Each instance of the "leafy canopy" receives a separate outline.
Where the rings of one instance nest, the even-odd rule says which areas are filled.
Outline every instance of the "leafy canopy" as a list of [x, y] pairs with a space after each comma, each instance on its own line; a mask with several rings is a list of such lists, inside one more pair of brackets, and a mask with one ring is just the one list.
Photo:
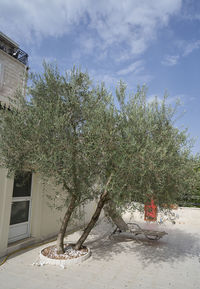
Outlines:
[[[61, 205], [68, 203], [69, 196], [76, 196], [77, 204], [81, 203], [98, 196], [103, 190], [111, 175], [111, 181], [109, 187], [109, 198], [115, 202], [116, 207], [125, 208], [135, 201], [144, 203], [153, 197], [158, 205], [169, 204], [193, 192], [199, 177], [193, 168], [197, 165], [198, 159], [191, 156], [190, 143], [187, 136], [186, 131], [180, 131], [174, 127], [173, 120], [177, 110], [166, 104], [166, 96], [160, 104], [156, 101], [148, 103], [146, 97], [146, 87], [139, 87], [136, 93], [128, 97], [126, 93], [126, 86], [121, 82], [116, 91], [119, 107], [103, 85], [94, 87], [89, 78], [88, 74], [74, 68], [64, 76], [60, 74], [57, 68], [51, 65], [44, 64], [44, 73], [40, 75], [32, 75], [32, 84], [28, 91], [28, 96], [25, 100], [19, 93], [17, 97], [17, 106], [13, 107], [12, 112], [1, 112], [1, 119], [0, 134], [1, 164], [12, 172], [27, 169], [38, 172], [47, 179], [51, 179], [57, 185], [61, 185], [64, 190]], [[57, 192], [56, 197], [60, 196], [61, 192]]]
[[[16, 96], [16, 104], [12, 108], [12, 112], [1, 112], [1, 124], [0, 133], [1, 143], [0, 147], [1, 151], [1, 162], [4, 167], [8, 168], [10, 173], [26, 169], [40, 173], [43, 178], [50, 179], [57, 185], [61, 185], [65, 192], [62, 196], [62, 201], [67, 204], [69, 196], [75, 195], [79, 204], [85, 200], [93, 197], [93, 187], [98, 170], [98, 154], [99, 148], [95, 138], [93, 137], [92, 132], [98, 130], [98, 125], [101, 121], [101, 112], [105, 110], [110, 98], [104, 86], [93, 87], [89, 78], [88, 74], [74, 68], [73, 67], [72, 71], [64, 76], [59, 73], [57, 67], [50, 65], [44, 63], [44, 73], [31, 76], [32, 84], [29, 88], [26, 100], [18, 93]], [[57, 191], [57, 198], [59, 194]]]

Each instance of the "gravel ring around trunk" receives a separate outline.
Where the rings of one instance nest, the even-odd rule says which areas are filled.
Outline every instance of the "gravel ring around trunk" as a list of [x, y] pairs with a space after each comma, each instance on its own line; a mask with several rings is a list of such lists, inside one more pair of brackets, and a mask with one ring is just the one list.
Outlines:
[[[41, 249], [39, 257], [40, 261], [40, 266], [49, 264], [50, 265], [54, 265], [59, 266], [63, 268], [65, 268], [71, 265], [81, 263], [86, 260], [91, 256], [91, 252], [90, 248], [84, 246], [82, 249], [83, 254], [79, 256], [71, 256], [67, 258], [64, 258], [62, 254], [60, 259], [57, 255], [57, 253], [55, 258], [49, 257], [45, 254], [45, 250], [47, 250], [51, 248], [55, 248], [57, 246], [53, 245], [51, 246], [46, 247], [42, 249]], [[73, 246], [75, 244], [68, 244], [67, 247]], [[77, 252], [81, 252], [81, 249], [80, 251]]]

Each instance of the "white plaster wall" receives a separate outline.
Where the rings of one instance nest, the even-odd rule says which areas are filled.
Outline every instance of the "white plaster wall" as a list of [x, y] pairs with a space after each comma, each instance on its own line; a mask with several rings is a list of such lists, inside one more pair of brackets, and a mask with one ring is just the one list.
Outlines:
[[[59, 231], [61, 224], [61, 220], [64, 215], [66, 208], [62, 211], [54, 210], [48, 206], [48, 200], [46, 196], [47, 191], [50, 194], [53, 190], [53, 185], [46, 185], [44, 186], [39, 175], [33, 173], [32, 180], [31, 212], [30, 231], [30, 236], [36, 241], [41, 241], [49, 238], [56, 235]], [[0, 256], [7, 254], [8, 240], [9, 226], [11, 209], [13, 186], [14, 178], [7, 178], [7, 170], [3, 169], [0, 169]], [[68, 230], [79, 228], [87, 223], [90, 219], [94, 211], [96, 206], [96, 202], [91, 202], [85, 206], [80, 208], [81, 214], [79, 218], [74, 222], [69, 225]], [[13, 251], [9, 247], [9, 252]]]
[[9, 103], [9, 98], [13, 99], [17, 89], [23, 89], [23, 93], [25, 96], [25, 88], [27, 72], [26, 71], [26, 66], [22, 63], [13, 57], [4, 52], [4, 51], [0, 50], [0, 63], [2, 64], [3, 70], [2, 81], [2, 85], [0, 88], [0, 100], [4, 103]]
[[[14, 97], [17, 89], [23, 89], [22, 93], [25, 95], [25, 88], [27, 72], [26, 71], [26, 66], [17, 60], [13, 57], [4, 52], [5, 51], [0, 50], [0, 61], [1, 67], [0, 74], [1, 72], [0, 79], [0, 101], [5, 104], [9, 105], [10, 102]], [[13, 183], [13, 178], [7, 178], [7, 170], [0, 168], [0, 257], [4, 253], [7, 247], [10, 217], [12, 199]]]
[[176, 227], [183, 228], [181, 227], [187, 226], [187, 228], [191, 228], [191, 229], [198, 226], [200, 229], [200, 208], [188, 207], [179, 207], [175, 210], [172, 210], [171, 213], [172, 213], [172, 217], [169, 216], [171, 215], [166, 215], [162, 212], [158, 212], [157, 219], [157, 221], [153, 222], [149, 222], [144, 220], [144, 213], [142, 213], [137, 210], [134, 213], [128, 212], [124, 214], [124, 218], [127, 220], [131, 220], [133, 222], [139, 223], [146, 227], [145, 225], [154, 224], [158, 224], [165, 225], [172, 224]]
[[9, 228], [10, 216], [12, 199], [13, 183], [13, 179], [9, 178], [7, 178], [7, 170], [3, 169], [0, 168], [0, 256], [4, 254], [7, 248]]
[[[55, 189], [52, 184], [49, 184], [44, 186], [38, 174], [34, 174], [32, 180], [32, 202], [31, 225], [31, 236], [42, 240], [57, 234], [59, 230], [61, 225], [61, 221], [65, 213], [66, 209], [65, 207], [62, 211], [59, 211], [49, 207], [48, 203], [50, 203], [47, 197], [47, 194], [51, 194]], [[78, 208], [81, 216], [68, 225], [68, 231], [85, 225], [90, 219], [94, 211], [96, 206], [95, 202], [91, 202], [83, 207]]]
[[[60, 211], [51, 210], [47, 204], [47, 196], [46, 198], [44, 187], [38, 174], [33, 174], [32, 181], [32, 198], [31, 202], [32, 206], [31, 213], [30, 232], [31, 236], [37, 240], [42, 240], [57, 234], [59, 230], [61, 223], [60, 221], [66, 210]], [[25, 86], [27, 73], [26, 70], [26, 66], [0, 49], [0, 64], [2, 64], [3, 70], [2, 81], [0, 89], [0, 101], [9, 105], [9, 100], [12, 100], [15, 94], [17, 89], [23, 88], [23, 92], [25, 96]], [[8, 237], [11, 208], [13, 187], [13, 178], [7, 178], [7, 170], [0, 168], [0, 256], [4, 255], [6, 252], [8, 244]], [[79, 227], [87, 223], [90, 219], [95, 207], [95, 203], [93, 202], [79, 209], [84, 212], [78, 220], [70, 225], [68, 229]], [[50, 194], [53, 189], [52, 185], [48, 185], [46, 189]]]

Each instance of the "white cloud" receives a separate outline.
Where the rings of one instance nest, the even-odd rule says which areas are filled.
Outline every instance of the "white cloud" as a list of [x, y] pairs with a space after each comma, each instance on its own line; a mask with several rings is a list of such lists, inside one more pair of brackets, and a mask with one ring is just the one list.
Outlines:
[[117, 74], [120, 75], [125, 75], [131, 73], [137, 74], [138, 73], [144, 69], [143, 65], [143, 61], [139, 60], [131, 64], [127, 67], [118, 71]]
[[184, 48], [183, 55], [184, 56], [186, 56], [193, 52], [195, 50], [200, 48], [200, 40], [196, 40], [198, 41], [191, 42], [186, 44]]
[[161, 63], [166, 66], [173, 66], [177, 64], [180, 59], [189, 55], [194, 51], [198, 49], [200, 49], [200, 40], [193, 41], [189, 42], [187, 42], [183, 40], [177, 40], [176, 43], [177, 48], [178, 46], [179, 53], [176, 55], [166, 55]]
[[[30, 43], [35, 41], [44, 37], [52, 36], [57, 37], [72, 33], [79, 27], [84, 26], [86, 35], [92, 31], [94, 39], [87, 42], [85, 46], [92, 51], [95, 45], [102, 50], [107, 49], [114, 45], [122, 43], [126, 45], [130, 56], [133, 55], [138, 55], [145, 51], [149, 44], [156, 36], [157, 30], [166, 25], [167, 25], [170, 16], [178, 12], [181, 8], [182, 0], [142, 0], [103, 0], [99, 1], [87, 0], [31, 0], [16, 0], [13, 5], [12, 1], [1, 0], [0, 5], [0, 26], [3, 32], [15, 40], [22, 42], [22, 39]], [[82, 33], [82, 37], [84, 37], [84, 30]]]
[[168, 55], [166, 56], [165, 56], [163, 61], [161, 63], [166, 66], [173, 66], [177, 64], [179, 59], [179, 55]]
[[158, 96], [154, 95], [151, 95], [147, 97], [147, 102], [150, 103], [155, 101], [156, 100], [159, 102], [157, 103], [161, 103], [162, 102], [162, 98]]
[[[182, 95], [177, 95], [175, 96], [169, 97], [169, 95], [166, 99], [166, 104], [169, 105], [177, 103], [177, 101], [180, 101], [186, 96]], [[156, 100], [159, 102], [157, 103], [162, 103], [163, 99], [163, 97], [158, 94], [151, 94], [153, 95], [149, 95], [147, 98], [147, 102], [150, 103]]]
[[112, 89], [116, 87], [120, 79], [110, 71], [109, 72], [107, 71], [101, 70], [97, 71], [93, 69], [89, 69], [89, 71], [88, 72], [91, 78], [94, 82], [94, 83], [99, 84], [103, 82], [107, 88], [107, 89], [111, 91]]

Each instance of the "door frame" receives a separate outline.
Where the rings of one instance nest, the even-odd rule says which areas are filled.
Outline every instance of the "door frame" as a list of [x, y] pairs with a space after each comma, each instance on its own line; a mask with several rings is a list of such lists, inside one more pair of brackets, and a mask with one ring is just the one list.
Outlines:
[[[33, 186], [32, 179], [33, 175], [31, 173], [31, 183], [30, 196], [20, 197], [12, 197], [11, 208], [12, 211], [12, 204], [15, 202], [29, 201], [29, 208], [28, 217], [28, 221], [19, 223], [17, 224], [9, 225], [9, 236], [10, 234], [10, 230], [17, 228], [24, 225], [24, 226], [27, 225], [27, 232], [23, 234], [19, 235], [15, 237], [12, 237], [8, 236], [8, 244], [30, 237], [31, 218], [32, 204], [32, 184]], [[14, 188], [14, 182], [13, 184], [13, 190]], [[11, 218], [11, 214], [10, 212], [10, 216]]]

